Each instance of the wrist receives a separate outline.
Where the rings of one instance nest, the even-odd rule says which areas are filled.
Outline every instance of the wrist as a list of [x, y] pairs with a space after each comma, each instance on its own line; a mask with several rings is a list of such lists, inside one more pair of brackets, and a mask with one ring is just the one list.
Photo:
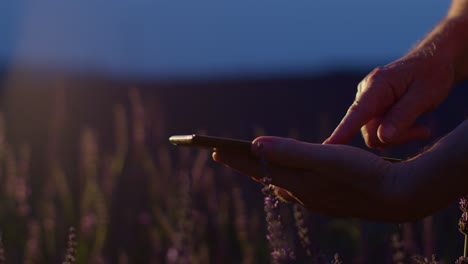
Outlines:
[[468, 14], [463, 16], [450, 16], [445, 19], [442, 23], [444, 23], [444, 30], [446, 30], [445, 37], [447, 39], [448, 45], [447, 47], [450, 54], [450, 59], [451, 59], [454, 71], [454, 78], [455, 82], [459, 82], [464, 80], [468, 78], [468, 40], [466, 37], [468, 34]]
[[417, 57], [433, 60], [435, 64], [448, 68], [454, 83], [456, 83], [468, 78], [468, 38], [465, 37], [468, 33], [468, 15], [458, 16], [450, 15], [445, 18], [420, 42], [404, 57], [408, 58]]
[[466, 120], [451, 132], [437, 142], [430, 148], [420, 155], [408, 161], [412, 164], [411, 174], [409, 178], [414, 180], [412, 183], [414, 194], [425, 197], [431, 197], [431, 194], [438, 193], [436, 200], [430, 202], [433, 208], [442, 207], [452, 202], [461, 196], [467, 194], [468, 179], [465, 174], [468, 170], [467, 156], [468, 158], [468, 139], [466, 136], [468, 129], [468, 120]]

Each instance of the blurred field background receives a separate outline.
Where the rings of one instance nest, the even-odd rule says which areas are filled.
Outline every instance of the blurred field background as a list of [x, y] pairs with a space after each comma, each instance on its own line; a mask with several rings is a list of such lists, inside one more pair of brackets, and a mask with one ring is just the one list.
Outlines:
[[[61, 261], [65, 254], [68, 226], [74, 226], [77, 231], [77, 258], [79, 263], [182, 263], [190, 261], [194, 263], [263, 263], [268, 261], [263, 202], [259, 184], [212, 162], [208, 152], [176, 148], [167, 142], [169, 135], [198, 132], [213, 135], [249, 139], [262, 134], [288, 136], [312, 142], [320, 142], [331, 132], [353, 97], [354, 91], [340, 88], [351, 86], [363, 77], [366, 73], [338, 72], [317, 76], [294, 76], [283, 78], [186, 82], [155, 82], [115, 81], [80, 75], [29, 72], [23, 71], [3, 79], [2, 147], [1, 164], [2, 200], [1, 215], [2, 239], [7, 259], [15, 263], [33, 259], [45, 262]], [[392, 236], [399, 235], [407, 252], [430, 257], [434, 253], [449, 264], [461, 253], [463, 239], [458, 230], [459, 209], [454, 205], [420, 222], [401, 225], [329, 218], [306, 211], [306, 222], [313, 246], [329, 259], [338, 251], [345, 263], [393, 263]], [[436, 131], [435, 139], [451, 129], [463, 118], [465, 91], [457, 86], [446, 103], [423, 119]], [[310, 263], [298, 242], [291, 205], [281, 205], [290, 241], [302, 263]], [[429, 141], [382, 151], [381, 155], [405, 158], [420, 152]], [[351, 144], [364, 147], [358, 136]], [[437, 198], [437, 189], [433, 197], [427, 197], [427, 202]]]
[[[116, 1], [112, 4], [83, 2], [70, 4], [50, 0], [40, 3], [32, 1], [2, 2], [0, 21], [0, 151], [0, 263], [62, 263], [73, 258], [78, 263], [269, 263], [269, 257], [261, 185], [212, 162], [210, 152], [177, 148], [169, 144], [168, 137], [174, 134], [200, 133], [246, 139], [262, 135], [287, 136], [310, 142], [321, 142], [331, 133], [353, 100], [357, 83], [374, 67], [388, 62], [403, 54], [441, 18], [448, 3], [419, 1], [408, 3], [402, 0], [384, 4], [366, 0], [340, 4], [300, 1], [293, 3], [217, 3], [205, 1], [184, 4], [182, 8], [171, 2]], [[323, 255], [324, 263], [329, 263], [338, 252], [344, 263], [410, 263], [410, 256], [417, 255], [430, 258], [433, 253], [441, 263], [451, 263], [462, 254], [463, 237], [458, 230], [459, 208], [455, 204], [417, 223], [393, 224], [331, 218], [305, 211], [302, 226], [307, 228], [314, 252]], [[459, 124], [466, 116], [467, 84], [463, 83], [454, 88], [448, 99], [435, 111], [424, 116], [420, 121], [434, 130], [431, 140], [374, 152], [385, 156], [405, 158], [415, 155]], [[297, 209], [291, 204], [281, 204], [281, 213], [285, 223], [286, 240], [296, 253], [298, 263], [313, 263], [301, 247], [297, 227]], [[365, 148], [361, 138], [357, 136], [350, 145]], [[437, 200], [437, 189], [427, 201]]]

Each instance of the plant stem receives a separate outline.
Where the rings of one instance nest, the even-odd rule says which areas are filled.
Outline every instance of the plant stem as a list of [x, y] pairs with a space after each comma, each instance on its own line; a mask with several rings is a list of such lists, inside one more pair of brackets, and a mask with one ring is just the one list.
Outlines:
[[464, 252], [463, 256], [466, 257], [467, 257], [468, 245], [468, 235], [465, 234], [464, 247]]

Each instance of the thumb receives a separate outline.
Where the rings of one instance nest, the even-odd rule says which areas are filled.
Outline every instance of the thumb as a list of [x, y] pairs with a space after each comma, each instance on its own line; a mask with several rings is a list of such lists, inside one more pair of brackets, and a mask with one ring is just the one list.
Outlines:
[[326, 146], [321, 144], [308, 143], [299, 141], [293, 139], [269, 136], [263, 136], [257, 138], [253, 141], [252, 148], [253, 153], [258, 156], [264, 158], [270, 162], [282, 166], [290, 168], [311, 169], [315, 169], [319, 166], [322, 166], [327, 163], [333, 162], [337, 152], [335, 149], [340, 145], [330, 145]]
[[[377, 134], [380, 141], [386, 144], [390, 144], [401, 141], [399, 138], [403, 136], [409, 129], [413, 127], [416, 119], [428, 109], [426, 101], [420, 98], [420, 93], [415, 89], [409, 89], [407, 93], [389, 110], [383, 119], [381, 124], [378, 129]], [[412, 138], [418, 139], [428, 137], [430, 132], [426, 129], [416, 129], [417, 135], [412, 135]]]

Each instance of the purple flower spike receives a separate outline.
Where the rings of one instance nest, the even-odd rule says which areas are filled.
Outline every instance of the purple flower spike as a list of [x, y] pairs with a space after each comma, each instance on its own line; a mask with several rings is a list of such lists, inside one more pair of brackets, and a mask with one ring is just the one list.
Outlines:
[[468, 258], [466, 257], [459, 257], [455, 262], [455, 264], [468, 264]]
[[468, 197], [463, 197], [462, 199], [461, 197], [459, 204], [460, 204], [460, 208], [463, 212], [467, 212], [468, 210], [468, 199], [467, 199]]
[[460, 259], [455, 263], [468, 263], [467, 258], [466, 258], [468, 254], [468, 210], [467, 212], [468, 206], [468, 196], [467, 196], [460, 198], [460, 208], [462, 211], [462, 215], [459, 221], [459, 231], [464, 234], [465, 238], [464, 245], [464, 250], [463, 257], [458, 258]]
[[261, 191], [265, 194], [264, 203], [264, 208], [266, 216], [267, 228], [268, 233], [266, 237], [271, 247], [271, 251], [272, 263], [291, 263], [295, 258], [294, 252], [286, 245], [283, 233], [283, 227], [279, 211], [279, 198], [275, 194], [275, 187], [271, 184], [272, 180], [269, 174], [268, 167], [268, 163], [263, 156], [263, 148], [259, 147], [260, 151], [261, 162], [263, 167], [262, 170], [264, 177], [260, 181], [264, 186]]
[[467, 212], [463, 212], [461, 217], [459, 221], [459, 228], [460, 232], [466, 235], [468, 235], [468, 216]]

